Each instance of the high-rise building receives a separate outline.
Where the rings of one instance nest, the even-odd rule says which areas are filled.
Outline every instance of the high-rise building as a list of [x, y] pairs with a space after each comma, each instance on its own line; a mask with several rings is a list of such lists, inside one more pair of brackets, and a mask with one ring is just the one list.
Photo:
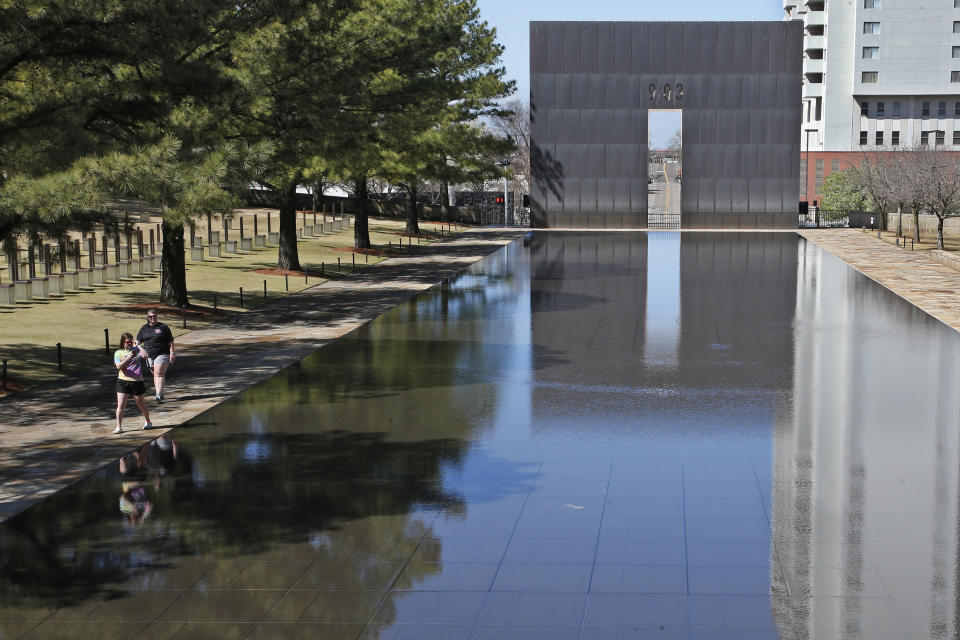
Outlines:
[[816, 190], [830, 173], [843, 169], [865, 152], [920, 144], [960, 151], [960, 0], [782, 0], [786, 20], [801, 20], [804, 24], [803, 113], [801, 136], [801, 200], [817, 200]]

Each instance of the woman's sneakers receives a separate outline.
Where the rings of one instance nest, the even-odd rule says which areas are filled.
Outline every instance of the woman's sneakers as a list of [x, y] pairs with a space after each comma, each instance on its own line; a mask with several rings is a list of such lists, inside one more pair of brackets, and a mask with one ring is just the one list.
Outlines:
[[164, 395], [161, 391], [161, 393], [156, 393], [154, 397], [155, 401], [158, 403], [162, 403], [164, 400]]
[[118, 427], [115, 428], [112, 433], [115, 434], [122, 434], [123, 432], [122, 428], [118, 426]]
[[152, 429], [153, 427], [152, 422], [148, 421], [143, 424], [142, 429], [145, 430]]

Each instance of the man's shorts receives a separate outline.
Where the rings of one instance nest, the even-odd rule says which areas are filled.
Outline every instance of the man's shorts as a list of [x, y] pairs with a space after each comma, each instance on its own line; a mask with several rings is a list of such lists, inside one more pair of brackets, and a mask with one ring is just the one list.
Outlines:
[[169, 354], [162, 354], [152, 358], [148, 358], [147, 360], [149, 367], [154, 368], [160, 366], [169, 364]]
[[116, 392], [119, 393], [137, 396], [142, 396], [145, 392], [145, 385], [143, 381], [130, 381], [117, 378]]

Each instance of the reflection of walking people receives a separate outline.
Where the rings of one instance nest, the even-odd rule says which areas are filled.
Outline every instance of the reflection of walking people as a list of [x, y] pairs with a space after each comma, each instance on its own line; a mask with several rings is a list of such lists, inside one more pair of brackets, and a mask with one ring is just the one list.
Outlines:
[[145, 387], [142, 377], [142, 371], [143, 365], [139, 348], [133, 345], [133, 336], [129, 333], [124, 333], [121, 338], [119, 348], [114, 355], [114, 362], [119, 374], [116, 383], [117, 402], [116, 415], [116, 428], [113, 433], [118, 434], [123, 432], [122, 423], [128, 397], [132, 395], [145, 420], [143, 429], [148, 429], [152, 427], [148, 410], [143, 398]]
[[147, 323], [138, 331], [137, 339], [142, 347], [146, 352], [149, 364], [153, 370], [155, 390], [155, 399], [161, 403], [164, 399], [163, 391], [167, 367], [175, 361], [174, 339], [171, 331], [168, 326], [158, 321], [156, 309], [148, 309], [147, 314]]
[[119, 503], [119, 509], [127, 518], [131, 525], [141, 524], [152, 512], [153, 506], [147, 495], [145, 485], [136, 477], [139, 475], [143, 454], [142, 450], [120, 458], [119, 465], [122, 482]]

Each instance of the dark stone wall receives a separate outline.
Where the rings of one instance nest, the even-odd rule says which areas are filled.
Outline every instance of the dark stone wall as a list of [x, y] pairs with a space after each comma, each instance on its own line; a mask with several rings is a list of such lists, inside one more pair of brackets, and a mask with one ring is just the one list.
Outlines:
[[643, 228], [647, 222], [648, 109], [682, 109], [683, 139], [682, 227], [689, 228], [786, 228], [795, 227], [799, 189], [802, 53], [802, 25], [797, 22], [531, 22], [531, 142], [532, 164], [531, 216], [533, 227]]

